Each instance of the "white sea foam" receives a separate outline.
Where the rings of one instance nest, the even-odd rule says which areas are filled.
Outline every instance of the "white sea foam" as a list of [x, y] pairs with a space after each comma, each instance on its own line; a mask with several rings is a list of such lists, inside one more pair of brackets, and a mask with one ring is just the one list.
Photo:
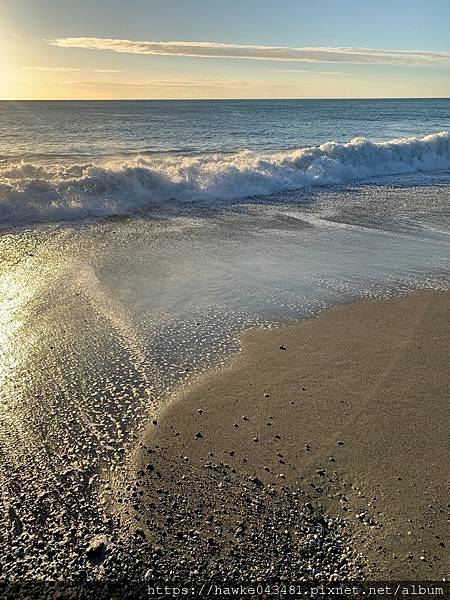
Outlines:
[[6, 225], [22, 224], [114, 215], [125, 215], [173, 201], [181, 202], [234, 200], [250, 196], [265, 195], [317, 185], [336, 184], [360, 180], [375, 176], [446, 170], [450, 169], [450, 132], [442, 132], [419, 138], [409, 138], [377, 143], [357, 137], [348, 143], [327, 142], [322, 145], [283, 152], [261, 154], [250, 152], [231, 154], [212, 154], [193, 157], [166, 156], [162, 157], [138, 157], [95, 164], [65, 164], [56, 162], [44, 165], [24, 163], [0, 165], [0, 222]]

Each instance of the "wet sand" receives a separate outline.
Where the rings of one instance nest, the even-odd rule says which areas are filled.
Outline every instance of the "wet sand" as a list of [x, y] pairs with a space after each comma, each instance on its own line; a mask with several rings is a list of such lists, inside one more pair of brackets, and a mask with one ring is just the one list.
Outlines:
[[[263, 502], [266, 514], [272, 501], [282, 507], [284, 498], [295, 492], [301, 496], [301, 506], [288, 508], [329, 517], [328, 530], [338, 529], [342, 538], [341, 559], [328, 570], [340, 576], [351, 576], [359, 572], [372, 579], [440, 580], [449, 574], [448, 522], [450, 437], [448, 411], [449, 388], [450, 294], [423, 290], [404, 298], [343, 305], [299, 325], [247, 331], [241, 338], [242, 349], [222, 369], [194, 378], [179, 392], [151, 424], [140, 447], [135, 485], [130, 490], [135, 500], [132, 513], [125, 509], [121, 517], [151, 544], [164, 543], [166, 556], [189, 554], [205, 568], [211, 569], [210, 556], [235, 556], [237, 549], [244, 556], [245, 548], [239, 540], [253, 518], [244, 506], [267, 491]], [[267, 543], [267, 552], [278, 543], [274, 536]], [[252, 551], [264, 549], [264, 540]], [[201, 555], [199, 539], [206, 544]], [[189, 526], [188, 542], [182, 537]], [[214, 566], [221, 572], [221, 559]], [[289, 527], [289, 518], [281, 527]]]

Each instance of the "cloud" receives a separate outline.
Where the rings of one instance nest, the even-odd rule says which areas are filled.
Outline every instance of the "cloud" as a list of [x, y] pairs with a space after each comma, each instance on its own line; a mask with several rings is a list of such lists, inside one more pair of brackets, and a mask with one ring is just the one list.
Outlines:
[[78, 72], [82, 70], [80, 68], [62, 67], [58, 67], [38, 66], [28, 66], [23, 68], [26, 70], [30, 70], [44, 72]]
[[289, 73], [299, 73], [306, 74], [314, 76], [318, 75], [325, 76], [347, 76], [352, 75], [348, 72], [338, 71], [322, 71], [302, 69], [277, 69], [276, 72]]
[[[61, 73], [74, 72], [81, 72], [85, 69], [70, 67], [62, 67], [40, 66], [26, 66], [22, 69], [27, 70], [43, 72]], [[88, 69], [87, 71], [98, 73], [120, 73], [124, 71], [117, 69]]]
[[138, 80], [116, 81], [109, 81], [75, 80], [54, 82], [54, 85], [62, 85], [82, 87], [94, 87], [99, 89], [112, 87], [115, 88], [165, 88], [184, 89], [201, 87], [216, 88], [224, 89], [246, 87], [254, 84], [254, 82], [243, 80], [221, 79], [199, 78], [169, 78], [165, 79]]
[[52, 45], [60, 47], [110, 51], [121, 53], [209, 58], [223, 58], [246, 59], [269, 61], [284, 61], [318, 63], [406, 65], [413, 66], [450, 66], [450, 53], [443, 52], [388, 50], [342, 47], [285, 47], [206, 42], [178, 42], [135, 41], [109, 38], [85, 37], [74, 38], [56, 38], [47, 42]]

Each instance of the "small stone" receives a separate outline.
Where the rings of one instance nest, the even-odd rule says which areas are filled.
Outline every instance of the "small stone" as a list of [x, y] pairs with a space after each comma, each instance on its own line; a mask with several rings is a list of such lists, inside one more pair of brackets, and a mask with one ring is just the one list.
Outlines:
[[286, 349], [282, 344], [280, 347], [280, 350], [286, 350]]
[[249, 480], [250, 481], [259, 487], [263, 486], [263, 482], [257, 477], [256, 476], [254, 477], [250, 477], [248, 478]]
[[344, 442], [340, 440], [338, 442], [337, 440], [337, 445], [341, 445], [340, 446], [344, 445]]
[[103, 539], [99, 538], [92, 539], [86, 552], [87, 558], [95, 564], [100, 564], [104, 560], [106, 551], [106, 545]]
[[197, 432], [195, 435], [196, 438], [198, 439], [203, 438], [203, 434], [201, 432]]

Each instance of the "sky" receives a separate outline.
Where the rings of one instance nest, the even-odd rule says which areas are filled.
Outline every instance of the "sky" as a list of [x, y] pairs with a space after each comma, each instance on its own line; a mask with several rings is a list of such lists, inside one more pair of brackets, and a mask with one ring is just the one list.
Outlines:
[[0, 99], [288, 98], [450, 97], [450, 1], [441, 0], [0, 0]]

